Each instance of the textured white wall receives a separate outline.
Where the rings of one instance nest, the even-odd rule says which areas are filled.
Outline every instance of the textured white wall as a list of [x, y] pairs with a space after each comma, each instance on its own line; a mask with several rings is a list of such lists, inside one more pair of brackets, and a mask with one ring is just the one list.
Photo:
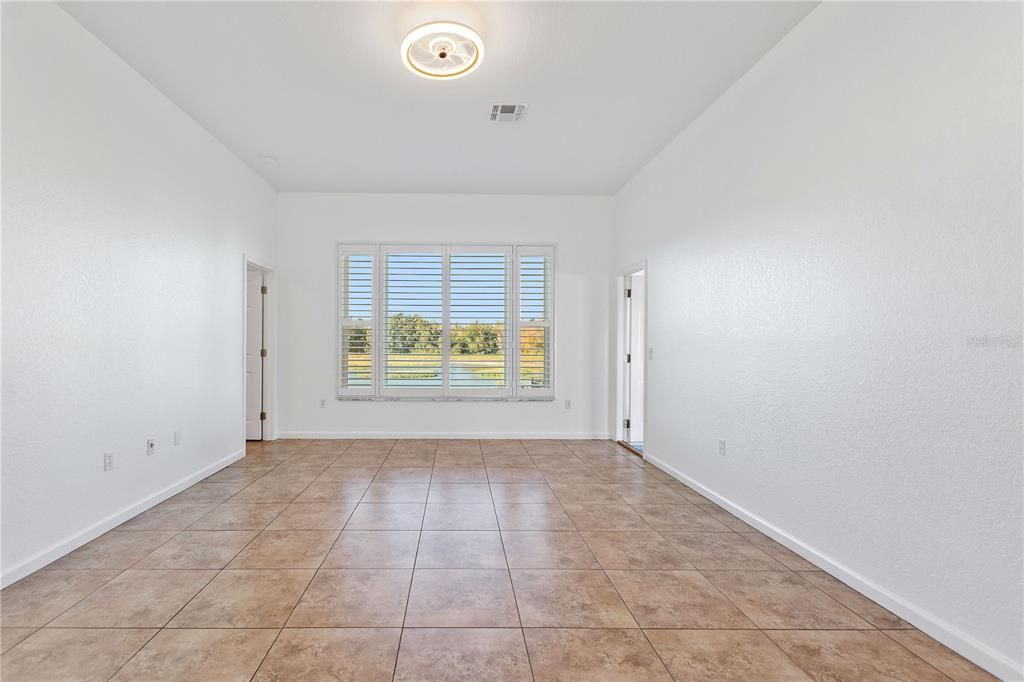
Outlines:
[[[1009, 679], [1020, 678], [1022, 602], [1021, 353], [1021, 5], [972, 3], [827, 3], [819, 7], [621, 191], [616, 268], [648, 258], [650, 367], [647, 451], [862, 579], [861, 584], [916, 623]], [[972, 337], [1011, 337], [980, 347]], [[717, 455], [718, 438], [728, 439], [727, 457]]]
[[[150, 497], [242, 450], [243, 252], [266, 259], [271, 249], [274, 194], [271, 188], [55, 4], [3, 4], [3, 446], [2, 497], [3, 574], [5, 583], [79, 545], [114, 522], [119, 512], [156, 501]], [[115, 469], [105, 473], [101, 463], [104, 451], [115, 452]], [[146, 438], [158, 440], [157, 456], [145, 456]], [[171, 447], [172, 431], [182, 431], [182, 445]]]
[[[281, 193], [278, 204], [278, 254], [281, 322], [279, 361], [282, 435], [421, 435], [478, 437], [482, 435], [589, 437], [607, 436], [607, 328], [610, 285], [607, 279], [614, 213], [613, 198], [462, 195], [357, 195], [324, 193]], [[359, 402], [335, 400], [336, 354], [336, 268], [335, 243], [341, 241], [556, 243], [557, 248], [555, 294], [555, 402]], [[572, 400], [572, 409], [564, 408], [565, 399]]]

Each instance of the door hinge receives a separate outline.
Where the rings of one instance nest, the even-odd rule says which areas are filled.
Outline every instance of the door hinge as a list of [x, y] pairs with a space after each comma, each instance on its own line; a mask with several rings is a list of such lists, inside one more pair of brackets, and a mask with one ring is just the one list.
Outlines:
[[627, 288], [624, 290], [624, 294], [626, 298], [631, 298], [631, 292], [632, 292], [631, 288]]
[[626, 354], [625, 358], [625, 362], [628, 364], [631, 363], [631, 354]]
[[266, 295], [268, 292], [268, 287], [264, 285], [262, 286], [261, 287], [261, 294]]
[[267, 418], [267, 413], [262, 411], [260, 413], [260, 421], [265, 421]]
[[260, 356], [265, 358], [268, 354], [267, 349], [261, 349], [260, 352]]
[[630, 418], [629, 420], [628, 418], [623, 420], [623, 426], [626, 430], [630, 428]]

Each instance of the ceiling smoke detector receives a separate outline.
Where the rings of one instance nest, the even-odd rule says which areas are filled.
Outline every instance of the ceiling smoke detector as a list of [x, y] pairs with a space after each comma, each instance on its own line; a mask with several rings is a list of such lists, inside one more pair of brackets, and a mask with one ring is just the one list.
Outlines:
[[467, 75], [478, 68], [484, 57], [484, 48], [482, 39], [477, 33], [468, 27], [454, 22], [433, 22], [414, 29], [404, 38], [401, 48], [401, 55], [403, 62], [408, 69], [420, 77], [437, 80], [451, 80]]
[[491, 106], [490, 121], [495, 122], [511, 122], [520, 120], [524, 114], [526, 109], [526, 104], [496, 104]]

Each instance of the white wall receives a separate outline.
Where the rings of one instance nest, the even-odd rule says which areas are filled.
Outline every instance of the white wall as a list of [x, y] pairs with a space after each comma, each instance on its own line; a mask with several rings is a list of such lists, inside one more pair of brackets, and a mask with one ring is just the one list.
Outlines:
[[[616, 268], [648, 258], [650, 347], [647, 450], [661, 462], [742, 508], [910, 620], [1008, 679], [1019, 679], [1022, 641], [1021, 313], [1021, 4], [827, 3], [818, 8], [627, 185], [620, 195]], [[726, 457], [717, 455], [719, 437], [728, 439]], [[971, 337], [1003, 337], [984, 346]]]
[[[362, 436], [414, 435], [479, 437], [482, 433], [515, 436], [607, 437], [607, 329], [610, 285], [607, 278], [614, 207], [612, 198], [461, 195], [373, 195], [285, 193], [279, 195], [277, 259], [280, 275], [280, 429], [283, 436]], [[335, 243], [341, 241], [553, 243], [557, 245], [555, 295], [555, 402], [359, 402], [335, 400], [336, 354], [336, 280]], [[566, 399], [572, 400], [571, 410], [563, 407]]]
[[[266, 259], [271, 249], [274, 194], [270, 187], [56, 5], [3, 3], [3, 473], [3, 581], [7, 583], [79, 545], [139, 508], [157, 501], [193, 475], [222, 465], [243, 448], [243, 252]], [[115, 470], [103, 473], [103, 451], [115, 452]], [[158, 455], [145, 457], [146, 438], [157, 439]], [[182, 445], [171, 447], [172, 431], [182, 431]]]

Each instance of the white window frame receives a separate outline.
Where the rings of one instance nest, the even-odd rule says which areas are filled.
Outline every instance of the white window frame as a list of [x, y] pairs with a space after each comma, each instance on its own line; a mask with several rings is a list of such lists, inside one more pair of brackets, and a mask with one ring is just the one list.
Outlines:
[[[514, 283], [515, 302], [514, 306], [515, 356], [514, 367], [515, 391], [519, 400], [553, 400], [555, 381], [555, 327], [554, 323], [556, 266], [555, 265], [555, 247], [546, 245], [520, 245], [515, 248]], [[550, 260], [550, 279], [545, 283], [547, 299], [545, 303], [546, 316], [544, 320], [532, 322], [529, 326], [539, 326], [546, 329], [548, 359], [549, 385], [543, 389], [532, 389], [525, 390], [520, 387], [520, 364], [521, 360], [520, 343], [522, 316], [520, 309], [520, 260], [522, 256], [544, 256]]]
[[[336, 264], [336, 294], [337, 300], [335, 310], [337, 319], [336, 340], [336, 384], [339, 397], [342, 393], [349, 398], [369, 398], [376, 394], [379, 371], [377, 357], [378, 353], [377, 342], [379, 323], [379, 313], [377, 303], [379, 292], [379, 251], [375, 244], [339, 243], [337, 247]], [[367, 254], [370, 258], [372, 278], [371, 282], [372, 294], [371, 319], [370, 326], [372, 357], [371, 362], [371, 381], [369, 386], [342, 386], [342, 333], [345, 327], [366, 324], [361, 320], [341, 316], [346, 302], [343, 298], [343, 292], [347, 296], [347, 284], [343, 286], [344, 266], [345, 257], [352, 255], [363, 256]]]
[[[336, 248], [336, 366], [336, 396], [338, 400], [512, 401], [551, 401], [555, 399], [555, 326], [554, 322], [556, 266], [554, 245], [535, 244], [481, 243], [458, 242], [450, 244], [402, 242], [336, 242]], [[384, 328], [385, 276], [387, 254], [396, 252], [415, 253], [440, 253], [442, 257], [442, 382], [440, 387], [385, 387], [384, 382], [384, 364], [385, 344], [382, 338]], [[484, 388], [450, 387], [450, 257], [453, 253], [503, 253], [506, 257], [506, 292], [505, 327], [506, 333], [505, 386]], [[342, 318], [343, 272], [343, 256], [352, 255], [371, 255], [373, 274], [372, 319], [371, 331], [373, 352], [371, 387], [343, 387], [341, 377], [342, 328], [352, 321]], [[547, 286], [548, 317], [538, 325], [547, 328], [549, 386], [544, 389], [520, 390], [520, 256], [541, 255], [549, 258], [551, 274]]]
[[[379, 321], [376, 359], [379, 369], [376, 380], [376, 394], [383, 398], [425, 398], [432, 399], [443, 397], [447, 379], [447, 363], [445, 350], [448, 337], [448, 306], [446, 298], [448, 269], [447, 256], [444, 246], [422, 244], [381, 244], [378, 248], [378, 259], [380, 263], [378, 279], [380, 285], [374, 299], [374, 311]], [[388, 256], [394, 253], [411, 253], [427, 255], [440, 255], [442, 264], [441, 283], [442, 313], [441, 352], [439, 358], [442, 364], [441, 385], [437, 387], [388, 387], [385, 382], [386, 372], [386, 345], [383, 335], [385, 331], [385, 302], [387, 297], [386, 266]]]
[[[480, 399], [487, 398], [508, 399], [513, 397], [515, 392], [512, 356], [519, 344], [510, 335], [517, 332], [512, 318], [518, 304], [512, 300], [513, 290], [512, 278], [516, 271], [515, 258], [515, 247], [510, 245], [478, 244], [457, 244], [446, 247], [445, 260], [445, 329], [444, 348], [449, 350], [444, 353], [445, 361], [444, 385], [447, 398], [469, 398]], [[505, 258], [505, 316], [504, 323], [505, 345], [505, 386], [488, 388], [450, 387], [450, 364], [452, 357], [450, 349], [450, 313], [449, 308], [451, 299], [450, 284], [450, 256], [454, 254], [476, 254], [479, 253], [501, 253]]]

